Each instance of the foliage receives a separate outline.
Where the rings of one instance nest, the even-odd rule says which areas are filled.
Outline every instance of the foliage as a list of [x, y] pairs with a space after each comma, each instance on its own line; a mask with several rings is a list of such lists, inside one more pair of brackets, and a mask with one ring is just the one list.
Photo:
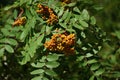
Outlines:
[[[107, 31], [102, 27], [100, 28], [97, 24], [102, 25], [100, 22], [102, 18], [98, 18], [98, 23], [96, 24], [96, 20], [94, 16], [95, 12], [99, 12], [102, 8], [101, 6], [97, 6], [97, 2], [94, 2], [94, 0], [38, 0], [16, 0], [13, 4], [0, 9], [4, 12], [1, 12], [3, 16], [0, 20], [1, 21], [0, 30], [0, 69], [1, 67], [0, 74], [1, 72], [0, 79], [3, 80], [80, 80], [78, 79], [85, 80], [108, 80], [119, 79], [120, 75], [119, 55], [120, 53], [119, 45], [115, 45], [119, 43], [119, 30], [112, 32], [115, 37], [113, 40], [109, 35]], [[118, 41], [114, 45], [115, 48], [111, 48], [107, 42], [111, 42], [115, 40]], [[109, 50], [114, 51], [111, 55]], [[107, 32], [107, 37], [105, 36]]]

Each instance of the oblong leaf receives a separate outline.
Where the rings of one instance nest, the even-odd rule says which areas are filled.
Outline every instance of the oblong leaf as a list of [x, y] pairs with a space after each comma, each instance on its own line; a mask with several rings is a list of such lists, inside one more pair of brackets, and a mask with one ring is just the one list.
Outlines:
[[55, 61], [50, 61], [46, 63], [46, 67], [51, 68], [55, 68], [59, 66], [59, 63]]
[[56, 54], [51, 54], [47, 56], [47, 60], [50, 61], [54, 61], [58, 60], [59, 56]]
[[13, 53], [14, 51], [14, 49], [9, 45], [5, 45], [6, 52], [7, 50], [9, 53]]
[[92, 64], [98, 62], [97, 60], [93, 59], [92, 60], [88, 60], [87, 63], [88, 64]]
[[40, 68], [46, 65], [45, 64], [45, 63], [38, 62], [37, 64], [33, 63], [31, 64], [33, 67]]
[[98, 64], [94, 64], [89, 68], [92, 70], [96, 70], [101, 66]]
[[42, 69], [38, 69], [33, 71], [32, 70], [31, 74], [40, 74], [44, 72], [44, 70]]
[[90, 24], [95, 25], [96, 24], [96, 20], [94, 16], [93, 15], [90, 19]]
[[4, 54], [4, 48], [1, 48], [0, 51], [0, 56], [1, 58]]
[[105, 69], [101, 69], [103, 68], [99, 69], [93, 74], [96, 76], [100, 76], [103, 72], [104, 74]]
[[86, 27], [88, 27], [88, 23], [84, 21], [81, 20], [80, 22], [81, 26]]
[[37, 76], [31, 79], [32, 80], [41, 80], [42, 78], [42, 76]]
[[52, 70], [47, 69], [46, 71], [45, 69], [45, 73], [50, 76], [57, 76], [57, 74]]
[[87, 21], [88, 21], [90, 17], [88, 11], [85, 9], [84, 9], [81, 14], [82, 18]]

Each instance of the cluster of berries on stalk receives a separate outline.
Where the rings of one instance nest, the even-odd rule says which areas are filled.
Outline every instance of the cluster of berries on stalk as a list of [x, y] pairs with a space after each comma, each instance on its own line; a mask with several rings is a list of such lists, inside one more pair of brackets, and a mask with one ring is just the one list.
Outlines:
[[41, 14], [43, 19], [46, 20], [47, 24], [50, 24], [51, 25], [58, 22], [58, 18], [54, 13], [52, 9], [47, 6], [46, 6], [39, 4], [36, 6], [40, 9], [36, 10], [37, 13]]
[[62, 34], [53, 34], [53, 35], [50, 40], [51, 41], [46, 41], [44, 45], [48, 50], [53, 51], [61, 52], [65, 54], [66, 55], [71, 55], [75, 53], [74, 47], [73, 47], [75, 43], [75, 34], [68, 34], [70, 35]]

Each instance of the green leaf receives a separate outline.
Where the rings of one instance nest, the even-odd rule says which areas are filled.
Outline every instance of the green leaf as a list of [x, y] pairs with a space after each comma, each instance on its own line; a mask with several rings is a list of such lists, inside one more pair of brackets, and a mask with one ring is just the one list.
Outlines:
[[96, 24], [96, 20], [94, 16], [93, 15], [90, 19], [90, 24], [95, 25]]
[[41, 57], [40, 62], [45, 62], [46, 60], [46, 56], [42, 56], [42, 59]]
[[74, 32], [75, 34], [75, 30], [73, 29], [67, 29], [65, 30], [71, 33]]
[[32, 18], [30, 21], [29, 26], [31, 26], [31, 28], [34, 28], [35, 27], [36, 19], [37, 18], [33, 17]]
[[61, 19], [64, 20], [66, 19], [69, 13], [69, 12], [68, 8], [64, 13]]
[[93, 8], [98, 11], [103, 9], [104, 7], [101, 5], [94, 5]]
[[11, 45], [15, 45], [14, 46], [18, 44], [16, 40], [14, 39], [8, 39], [9, 41], [7, 42]]
[[15, 9], [13, 13], [14, 19], [16, 19], [18, 15], [18, 13], [16, 9]]
[[114, 78], [119, 77], [120, 77], [120, 72], [118, 71], [114, 71], [116, 72], [112, 72], [114, 73], [110, 75], [114, 77]]
[[51, 54], [47, 56], [47, 60], [50, 61], [54, 61], [58, 60], [59, 56], [56, 54]]
[[62, 16], [62, 15], [64, 11], [64, 7], [61, 7], [60, 10], [59, 14], [58, 12], [58, 17]]
[[80, 23], [82, 27], [88, 27], [88, 23], [84, 21], [81, 20]]
[[37, 76], [31, 79], [32, 80], [41, 80], [42, 78], [42, 76]]
[[42, 69], [38, 69], [31, 72], [32, 76], [34, 74], [40, 74], [44, 72], [44, 70]]
[[46, 67], [51, 68], [55, 68], [59, 66], [60, 64], [58, 62], [54, 61], [50, 61], [46, 63]]
[[8, 9], [14, 8], [19, 6], [19, 3], [14, 3], [14, 4], [10, 6], [7, 6], [3, 9], [7, 11], [10, 10]]
[[[9, 18], [9, 19], [6, 20], [7, 23], [11, 25], [13, 25], [11, 24], [15, 21], [14, 20]], [[7, 29], [7, 28], [6, 27], [6, 29]]]
[[86, 38], [86, 36], [84, 32], [81, 32], [81, 36], [84, 38]]
[[100, 77], [96, 77], [97, 79], [98, 80], [104, 80]]
[[48, 5], [50, 8], [52, 4], [53, 6], [55, 3], [55, 1], [53, 0], [48, 0]]
[[105, 69], [101, 69], [103, 68], [99, 69], [94, 73], [95, 76], [99, 76], [105, 72]]
[[32, 18], [28, 20], [25, 26], [25, 28], [21, 34], [20, 36], [20, 40], [23, 41], [24, 41], [27, 36], [29, 33], [32, 27], [33, 28], [34, 28], [36, 20], [33, 16]]
[[87, 63], [88, 64], [92, 64], [98, 62], [97, 60], [93, 59], [92, 60], [88, 60]]
[[[27, 52], [28, 55], [29, 53], [32, 58], [36, 52], [36, 51], [38, 48], [38, 47], [42, 46], [42, 41], [44, 37], [44, 34], [40, 35], [41, 34], [37, 34], [33, 37], [34, 38], [30, 40], [29, 43], [29, 47], [26, 46], [27, 49], [24, 50]], [[34, 43], [33, 44], [33, 42], [34, 42]]]
[[100, 64], [91, 64], [93, 65], [89, 68], [92, 70], [97, 70], [100, 66]]
[[82, 64], [83, 67], [87, 66], [87, 61], [84, 61]]
[[85, 9], [84, 9], [81, 14], [82, 18], [87, 21], [88, 21], [90, 17], [88, 11]]
[[94, 55], [90, 53], [87, 53], [85, 57], [88, 57], [86, 58], [91, 57]]
[[57, 75], [53, 70], [47, 69], [46, 68], [45, 72], [47, 75], [52, 76], [57, 76]]
[[11, 33], [7, 30], [9, 29], [3, 28], [2, 27], [1, 32], [2, 32], [4, 36], [9, 36], [10, 34]]
[[37, 64], [33, 63], [31, 64], [33, 67], [40, 68], [46, 65], [44, 64], [46, 63], [37, 62]]
[[20, 6], [28, 2], [28, 0], [20, 0]]
[[94, 80], [95, 76], [91, 76], [89, 80]]
[[14, 53], [14, 49], [9, 45], [5, 45], [6, 52], [7, 51], [10, 53]]
[[93, 49], [94, 54], [97, 54], [99, 52], [97, 50]]
[[[34, 7], [30, 7], [30, 11], [32, 15], [36, 15], [36, 13], [35, 9], [32, 8]], [[33, 1], [31, 0], [30, 0], [31, 2]]]
[[66, 6], [72, 7], [76, 5], [76, 2], [72, 2], [74, 3], [70, 3]]
[[74, 7], [73, 10], [74, 11], [80, 13], [80, 11], [78, 7]]
[[[53, 27], [54, 26], [49, 27], [49, 26], [44, 27], [47, 29], [44, 31], [43, 29], [44, 32], [43, 33], [45, 32], [46, 31], [46, 36], [51, 34], [51, 30]], [[41, 31], [42, 31], [42, 30], [41, 29]]]
[[37, 45], [41, 45], [41, 43], [44, 38], [44, 34], [43, 34], [39, 36], [36, 42], [37, 42]]
[[65, 20], [65, 23], [69, 23], [70, 19], [72, 15], [72, 14], [73, 13], [69, 12]]
[[83, 56], [79, 56], [76, 61], [81, 61], [86, 57]]
[[23, 61], [19, 62], [22, 66], [23, 65], [27, 63], [29, 60], [30, 62], [30, 55], [28, 54], [22, 53], [25, 55], [22, 60]]
[[0, 56], [1, 58], [4, 54], [4, 50], [6, 49], [2, 48], [0, 50]]
[[43, 76], [42, 80], [50, 80], [48, 78], [44, 77]]
[[80, 39], [78, 39], [77, 42], [78, 45], [81, 45], [82, 43]]
[[21, 34], [20, 36], [20, 40], [23, 41], [24, 41], [29, 32], [29, 29], [25, 29]]
[[0, 42], [1, 43], [7, 43], [14, 46], [17, 45], [17, 41], [15, 39], [9, 38], [3, 38], [5, 39], [1, 39]]
[[75, 24], [74, 23], [74, 27], [80, 30], [84, 30], [84, 29], [81, 25]]
[[59, 23], [60, 26], [66, 29], [67, 27], [68, 26], [64, 23]]
[[118, 39], [120, 39], [120, 29], [119, 31], [117, 30], [116, 29], [115, 33]]
[[85, 47], [80, 48], [85, 51], [86, 50], [88, 49]]
[[31, 13], [29, 12], [31, 11], [26, 8], [25, 12], [28, 19], [31, 19], [32, 17]]

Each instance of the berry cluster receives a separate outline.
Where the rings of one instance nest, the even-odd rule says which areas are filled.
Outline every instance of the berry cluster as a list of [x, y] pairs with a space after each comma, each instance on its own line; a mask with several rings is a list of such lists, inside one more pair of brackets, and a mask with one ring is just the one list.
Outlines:
[[73, 47], [75, 43], [75, 34], [71, 34], [67, 35], [63, 34], [54, 34], [51, 38], [51, 40], [46, 42], [45, 43], [44, 45], [48, 50], [52, 51], [56, 51], [65, 53], [65, 55], [70, 55], [75, 53], [75, 51]]
[[26, 20], [26, 17], [21, 17], [17, 19], [16, 19], [12, 25], [15, 26], [19, 26], [25, 24]]
[[39, 4], [36, 6], [40, 9], [36, 11], [37, 13], [41, 14], [43, 19], [46, 20], [47, 23], [51, 25], [57, 22], [58, 20], [57, 16], [55, 15], [52, 9], [47, 6], [44, 6], [40, 4]]

